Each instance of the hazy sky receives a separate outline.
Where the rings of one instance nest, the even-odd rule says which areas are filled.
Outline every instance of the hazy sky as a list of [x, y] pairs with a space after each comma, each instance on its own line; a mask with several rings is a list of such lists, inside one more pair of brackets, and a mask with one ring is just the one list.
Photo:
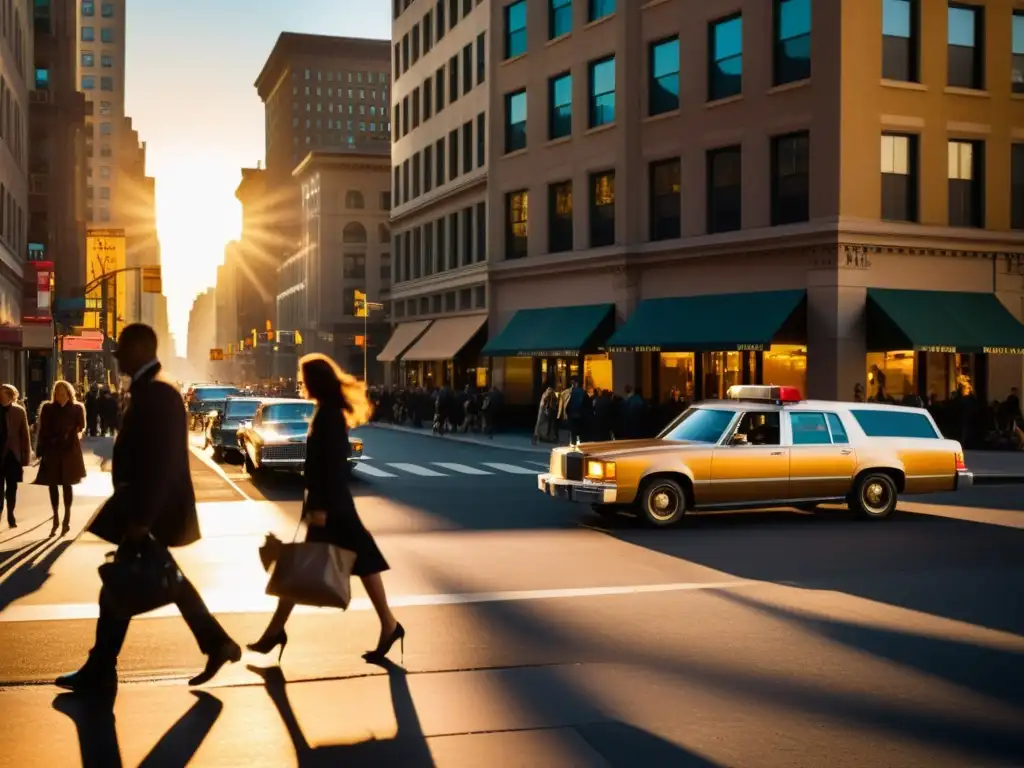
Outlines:
[[252, 167], [264, 157], [264, 111], [253, 84], [281, 31], [381, 38], [390, 38], [390, 3], [386, 0], [189, 0], [128, 0], [127, 35], [126, 108], [148, 149], [148, 174], [157, 178], [157, 213], [171, 328], [184, 355], [188, 313], [195, 295], [214, 284], [226, 242], [237, 237], [240, 229], [240, 207], [234, 197], [242, 166]]

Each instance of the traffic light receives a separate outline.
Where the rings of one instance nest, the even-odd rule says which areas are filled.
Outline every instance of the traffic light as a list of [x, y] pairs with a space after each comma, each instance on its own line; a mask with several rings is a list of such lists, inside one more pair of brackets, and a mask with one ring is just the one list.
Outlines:
[[368, 312], [366, 298], [366, 294], [358, 290], [354, 290], [354, 297], [355, 317], [360, 318], [364, 318], [368, 316]]
[[253, 347], [257, 346], [258, 340], [258, 332], [255, 328], [251, 330], [252, 340], [252, 345]]
[[355, 335], [354, 340], [355, 346], [360, 348], [364, 347], [366, 343], [364, 335]]

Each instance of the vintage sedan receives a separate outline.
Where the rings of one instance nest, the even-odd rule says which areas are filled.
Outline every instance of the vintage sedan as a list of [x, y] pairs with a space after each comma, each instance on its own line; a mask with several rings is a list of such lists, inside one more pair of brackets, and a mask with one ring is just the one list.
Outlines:
[[943, 438], [928, 410], [883, 404], [801, 400], [800, 392], [790, 387], [742, 386], [730, 388], [727, 400], [697, 403], [669, 425], [657, 438], [579, 444], [552, 450], [548, 472], [538, 475], [538, 490], [548, 495], [591, 505], [601, 514], [632, 510], [654, 527], [676, 524], [688, 513], [731, 509], [788, 507], [812, 512], [822, 503], [842, 502], [864, 519], [885, 519], [895, 510], [898, 496], [952, 491], [973, 485], [973, 473], [966, 468], [961, 443]]
[[[305, 461], [307, 432], [315, 409], [315, 404], [305, 399], [263, 399], [253, 418], [251, 425], [239, 430], [237, 437], [239, 449], [242, 454], [246, 470], [252, 477], [277, 472], [300, 472]], [[362, 458], [363, 444], [359, 438], [350, 437], [349, 467]]]
[[241, 393], [235, 386], [215, 385], [198, 385], [190, 389], [185, 399], [185, 404], [189, 417], [190, 429], [197, 430], [205, 429], [208, 419], [216, 412], [223, 409], [227, 398]]
[[262, 399], [257, 397], [231, 396], [226, 399], [223, 409], [214, 411], [207, 419], [205, 434], [205, 447], [212, 448], [213, 458], [218, 464], [231, 459], [241, 459], [241, 454], [238, 443], [238, 431], [251, 425]]

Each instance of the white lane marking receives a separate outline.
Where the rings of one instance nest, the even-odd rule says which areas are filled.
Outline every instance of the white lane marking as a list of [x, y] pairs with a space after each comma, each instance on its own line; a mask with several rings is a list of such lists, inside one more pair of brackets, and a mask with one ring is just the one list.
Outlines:
[[445, 477], [445, 473], [437, 472], [431, 469], [414, 464], [404, 463], [388, 463], [388, 466], [419, 476], [430, 477]]
[[511, 464], [484, 462], [483, 465], [510, 474], [524, 474], [534, 475], [538, 474], [535, 469], [530, 469]]
[[382, 477], [391, 478], [398, 477], [398, 475], [382, 470], [372, 464], [356, 463], [354, 467], [355, 472], [375, 477]]
[[[732, 580], [719, 582], [691, 582], [579, 588], [394, 596], [389, 598], [391, 605], [399, 607], [427, 607], [538, 600], [586, 598], [697, 591], [728, 590], [770, 584], [766, 582], [751, 580]], [[33, 621], [91, 620], [98, 618], [98, 606], [92, 603], [71, 603], [65, 604], [10, 606], [0, 615], [0, 623], [17, 623]], [[228, 590], [218, 591], [206, 590], [203, 594], [207, 605], [214, 614], [272, 613], [276, 606], [276, 599], [259, 593], [244, 595]], [[136, 618], [143, 620], [177, 616], [178, 612], [175, 606], [169, 606]], [[358, 597], [351, 601], [348, 611], [368, 611], [373, 609], [368, 598]], [[337, 613], [337, 609], [297, 606], [297, 612], [305, 614]]]
[[524, 463], [543, 468], [548, 469], [550, 465], [549, 462], [528, 461]]
[[483, 475], [492, 475], [493, 473], [488, 471], [476, 468], [468, 465], [456, 463], [436, 462], [431, 462], [436, 466], [456, 472], [461, 474], [478, 476]]
[[211, 457], [207, 456], [204, 450], [197, 449], [195, 446], [189, 446], [192, 453], [200, 459], [205, 464], [212, 469], [223, 478], [234, 491], [240, 495], [243, 500], [248, 501], [253, 501], [254, 499], [244, 492], [241, 487], [229, 477], [223, 467], [214, 462]]

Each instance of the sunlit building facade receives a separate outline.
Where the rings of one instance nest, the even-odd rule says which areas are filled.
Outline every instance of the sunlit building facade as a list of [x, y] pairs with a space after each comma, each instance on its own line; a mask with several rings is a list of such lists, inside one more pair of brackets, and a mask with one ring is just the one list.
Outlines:
[[1024, 272], [1024, 8], [1010, 0], [959, 3], [874, 0], [842, 4], [829, 0], [689, 0], [526, 3], [492, 1], [490, 5], [488, 169], [488, 341], [483, 350], [509, 403], [535, 404], [541, 386], [570, 380], [623, 392], [627, 384], [658, 400], [677, 390], [687, 399], [721, 396], [731, 383], [795, 384], [813, 396], [850, 399], [858, 383], [872, 396], [948, 398], [957, 389], [999, 399], [1022, 384]]

